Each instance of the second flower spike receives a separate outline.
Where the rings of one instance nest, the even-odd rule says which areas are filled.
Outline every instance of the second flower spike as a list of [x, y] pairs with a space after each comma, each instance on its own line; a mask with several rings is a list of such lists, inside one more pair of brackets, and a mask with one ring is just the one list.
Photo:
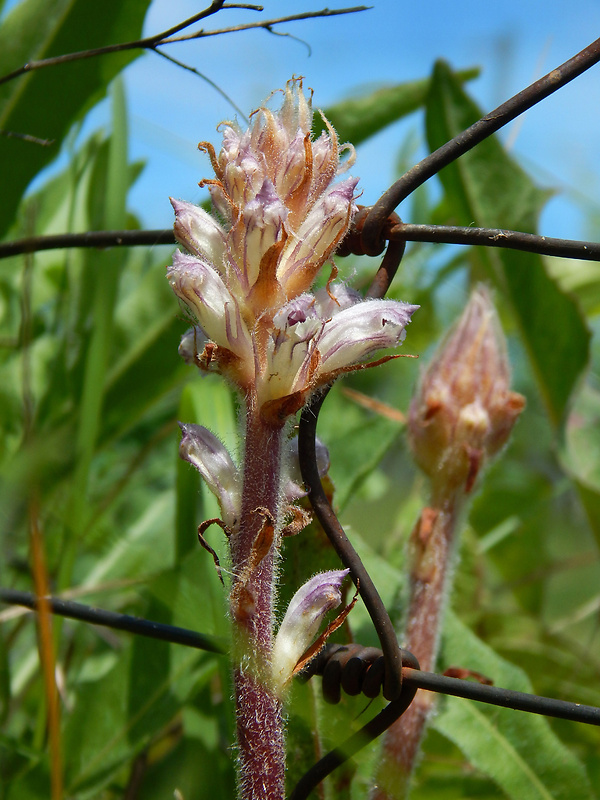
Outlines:
[[434, 488], [447, 494], [459, 488], [466, 493], [470, 492], [480, 470], [507, 442], [512, 429], [525, 404], [525, 397], [510, 390], [510, 371], [504, 335], [496, 312], [487, 289], [481, 285], [474, 289], [464, 312], [441, 345], [422, 378], [410, 409], [408, 429], [410, 442], [418, 464], [429, 477]]

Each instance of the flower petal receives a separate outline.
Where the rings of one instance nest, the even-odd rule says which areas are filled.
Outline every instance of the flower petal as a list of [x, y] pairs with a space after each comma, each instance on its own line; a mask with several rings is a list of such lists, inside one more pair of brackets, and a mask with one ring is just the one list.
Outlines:
[[180, 443], [179, 451], [180, 457], [193, 465], [200, 473], [210, 490], [217, 498], [221, 511], [224, 523], [234, 532], [238, 525], [241, 501], [240, 484], [238, 470], [225, 447], [217, 437], [205, 427], [193, 424], [185, 424], [179, 423], [183, 436]]
[[176, 251], [173, 255], [173, 265], [167, 269], [167, 277], [175, 293], [185, 302], [196, 317], [201, 328], [213, 342], [230, 350], [240, 357], [252, 359], [253, 355], [251, 339], [247, 327], [242, 319], [237, 301], [229, 291], [220, 275], [209, 265], [197, 258]]
[[348, 230], [354, 209], [354, 192], [358, 179], [349, 178], [339, 183], [330, 186], [313, 205], [304, 221], [286, 246], [279, 265], [278, 278], [289, 298], [308, 289], [312, 284], [318, 272]]
[[272, 656], [273, 677], [276, 691], [281, 692], [292, 676], [294, 668], [302, 655], [312, 643], [326, 614], [342, 602], [341, 590], [342, 582], [350, 570], [345, 569], [319, 573], [304, 584], [293, 596], [275, 639]]
[[[303, 482], [300, 470], [298, 448], [298, 437], [295, 437], [289, 441], [289, 448], [283, 488], [284, 496], [287, 502], [292, 502], [306, 496], [307, 492], [302, 488]], [[318, 437], [315, 440], [316, 457], [319, 475], [322, 479], [327, 473], [330, 466], [330, 460], [328, 448]]]
[[399, 345], [405, 338], [405, 327], [410, 321], [411, 315], [420, 307], [401, 302], [388, 300], [368, 300], [343, 309], [326, 323], [318, 343], [322, 359], [322, 372], [331, 372], [360, 362], [378, 350]]
[[174, 209], [176, 218], [174, 225], [175, 238], [185, 247], [188, 252], [210, 263], [220, 272], [222, 267], [225, 248], [225, 232], [216, 220], [201, 208], [190, 203], [169, 198]]

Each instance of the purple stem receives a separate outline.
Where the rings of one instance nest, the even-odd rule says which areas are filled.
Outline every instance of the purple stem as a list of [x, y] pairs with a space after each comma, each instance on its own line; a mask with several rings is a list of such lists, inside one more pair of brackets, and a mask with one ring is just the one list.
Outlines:
[[[455, 537], [461, 504], [458, 493], [434, 493], [431, 506], [425, 508], [411, 535], [410, 546], [410, 597], [404, 646], [417, 657], [422, 670], [429, 672], [434, 670], [438, 650], [441, 626], [455, 547]], [[434, 697], [430, 692], [418, 690], [414, 700], [407, 710], [386, 732], [380, 764], [376, 776], [376, 785], [371, 794], [371, 800], [400, 800], [408, 795], [413, 771]]]
[[261, 418], [254, 397], [247, 400], [246, 430], [240, 531], [231, 540], [233, 573], [236, 577], [230, 597], [235, 652], [234, 675], [237, 723], [239, 799], [244, 800], [285, 800], [285, 745], [281, 703], [271, 689], [270, 674], [273, 631], [274, 577], [283, 428], [274, 426]]

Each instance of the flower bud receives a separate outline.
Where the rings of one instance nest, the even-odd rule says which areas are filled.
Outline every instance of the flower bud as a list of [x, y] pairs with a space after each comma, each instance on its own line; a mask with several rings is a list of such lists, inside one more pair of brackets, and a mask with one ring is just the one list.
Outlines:
[[273, 678], [277, 692], [280, 693], [291, 678], [297, 663], [316, 637], [320, 626], [328, 612], [338, 606], [342, 602], [341, 587], [344, 579], [350, 571], [346, 569], [319, 573], [309, 580], [295, 593], [289, 605], [274, 642], [272, 657]]
[[462, 316], [444, 340], [422, 378], [410, 409], [408, 426], [410, 443], [417, 462], [433, 483], [434, 491], [451, 492], [461, 489], [466, 493], [470, 492], [480, 469], [506, 444], [515, 421], [525, 406], [525, 398], [510, 390], [510, 373], [505, 340], [497, 314], [485, 287], [479, 285], [473, 292]]
[[[216, 216], [185, 202], [172, 199], [176, 217], [174, 233], [188, 253], [175, 253], [167, 276], [176, 295], [191, 311], [205, 344], [202, 353], [192, 350], [189, 336], [182, 345], [182, 356], [203, 370], [219, 371], [248, 396], [253, 395], [264, 419], [279, 426], [307, 402], [312, 392], [344, 372], [361, 367], [381, 349], [399, 346], [405, 337], [405, 328], [417, 306], [386, 300], [363, 300], [359, 294], [333, 281], [333, 271], [325, 289], [309, 293], [318, 273], [327, 265], [350, 226], [355, 209], [356, 178], [337, 180], [355, 160], [352, 146], [340, 146], [336, 132], [323, 117], [327, 129], [317, 140], [311, 140], [312, 116], [311, 98], [304, 95], [301, 78], [294, 78], [286, 85], [281, 106], [276, 112], [263, 105], [253, 116], [247, 131], [235, 123], [224, 123], [222, 148], [218, 154], [208, 142], [200, 145], [209, 155], [216, 177], [200, 183], [209, 188]], [[341, 150], [350, 150], [348, 159], [340, 161]]]

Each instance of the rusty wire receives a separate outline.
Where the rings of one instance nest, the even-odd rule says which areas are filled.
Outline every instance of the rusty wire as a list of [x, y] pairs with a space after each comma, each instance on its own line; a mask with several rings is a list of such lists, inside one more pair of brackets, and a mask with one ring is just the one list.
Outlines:
[[363, 252], [370, 255], [379, 255], [383, 229], [390, 216], [397, 206], [428, 179], [494, 133], [600, 61], [600, 37], [572, 58], [517, 94], [436, 150], [410, 169], [383, 194], [367, 215], [362, 230]]
[[[600, 726], [600, 708], [515, 691], [462, 679], [421, 671], [413, 655], [403, 649], [402, 653], [406, 664], [403, 668], [403, 685], [492, 704], [593, 725]], [[96, 625], [221, 655], [228, 654], [228, 642], [224, 639], [199, 633], [189, 629], [90, 606], [58, 597], [49, 596], [43, 599], [52, 614]], [[336, 657], [342, 668], [339, 677], [339, 686], [343, 689], [350, 687], [352, 680], [359, 681], [360, 690], [364, 694], [363, 685], [366, 672], [384, 654], [380, 650], [358, 646], [327, 645], [299, 677], [304, 680], [314, 675], [322, 675], [332, 658]], [[31, 592], [0, 588], [0, 602], [37, 611], [41, 599]], [[344, 671], [353, 657], [362, 661], [360, 678], [344, 675]], [[335, 700], [335, 682], [331, 680], [329, 701]], [[348, 658], [339, 658], [341, 649], [348, 649]], [[378, 670], [378, 687], [382, 686], [384, 675]], [[368, 697], [375, 696], [376, 692], [368, 690]], [[351, 694], [359, 693], [351, 689]]]
[[[600, 726], [600, 708], [515, 691], [499, 687], [422, 671], [413, 655], [403, 649], [402, 688], [401, 694], [340, 746], [327, 754], [305, 773], [291, 793], [289, 800], [303, 800], [328, 775], [345, 761], [380, 735], [406, 710], [418, 688], [503, 707]], [[323, 676], [325, 684], [325, 698], [330, 702], [337, 702], [340, 688], [350, 694], [364, 693], [367, 697], [376, 697], [385, 680], [385, 663], [382, 651], [357, 645], [327, 645], [299, 677], [305, 680], [315, 675]], [[225, 640], [201, 634], [191, 630], [93, 607], [56, 597], [46, 597], [45, 601], [51, 613], [89, 623], [222, 655], [228, 654], [228, 646]], [[0, 602], [37, 611], [41, 600], [32, 593], [0, 588]]]
[[[596, 242], [555, 238], [505, 229], [484, 228], [404, 223], [395, 215], [391, 215], [384, 230], [383, 246], [387, 243], [424, 242], [442, 244], [455, 244], [502, 248], [536, 253], [542, 255], [600, 262], [600, 243]], [[173, 229], [95, 231], [35, 236], [0, 243], [0, 259], [31, 253], [58, 249], [81, 248], [99, 248], [171, 245], [176, 244]], [[355, 250], [351, 253], [364, 254], [363, 250]], [[362, 222], [369, 212], [366, 208]], [[379, 295], [369, 293], [370, 298]]]

